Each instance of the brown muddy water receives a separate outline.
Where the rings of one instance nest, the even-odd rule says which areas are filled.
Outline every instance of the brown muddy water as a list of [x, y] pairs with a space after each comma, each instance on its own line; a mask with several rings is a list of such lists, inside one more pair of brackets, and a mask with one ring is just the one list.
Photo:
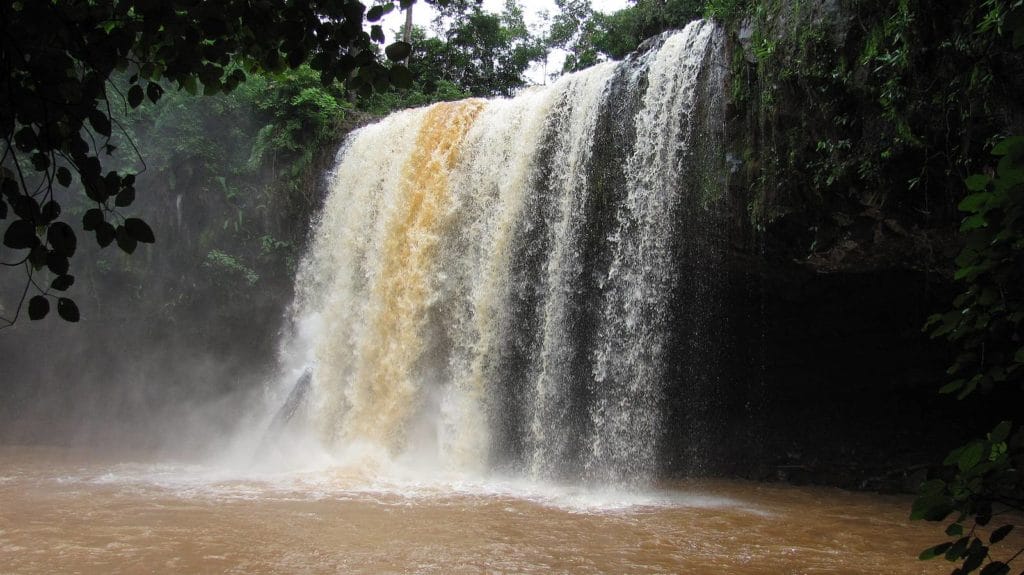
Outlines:
[[514, 573], [939, 574], [952, 569], [947, 562], [920, 562], [915, 557], [922, 548], [942, 540], [941, 525], [907, 521], [909, 499], [820, 488], [779, 486], [737, 481], [692, 481], [642, 493], [535, 484], [499, 479], [444, 478], [425, 482], [410, 475], [382, 481], [365, 473], [330, 467], [285, 473], [231, 471], [204, 464], [111, 462], [65, 450], [0, 447], [0, 573]]

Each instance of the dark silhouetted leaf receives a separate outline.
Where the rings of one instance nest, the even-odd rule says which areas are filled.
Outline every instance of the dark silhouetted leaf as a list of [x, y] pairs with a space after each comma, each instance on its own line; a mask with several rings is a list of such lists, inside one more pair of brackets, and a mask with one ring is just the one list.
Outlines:
[[107, 116], [101, 111], [97, 109], [94, 109], [89, 112], [88, 118], [91, 125], [96, 132], [103, 136], [107, 137], [111, 136], [111, 123]]
[[41, 295], [35, 295], [29, 301], [28, 310], [29, 318], [32, 320], [38, 320], [44, 318], [48, 313], [50, 309], [50, 304], [46, 297]]
[[992, 518], [992, 507], [990, 502], [986, 501], [978, 502], [978, 505], [975, 514], [975, 521], [977, 525], [984, 526], [990, 522]]
[[40, 243], [33, 247], [29, 255], [28, 262], [37, 270], [41, 269], [46, 266], [47, 258], [50, 252]]
[[81, 175], [85, 177], [98, 177], [101, 175], [102, 165], [98, 158], [94, 156], [89, 156], [76, 163], [78, 167]]
[[396, 64], [392, 66], [389, 72], [389, 77], [391, 84], [400, 89], [407, 89], [412, 86], [413, 78], [411, 73], [406, 66]]
[[4, 235], [4, 245], [12, 249], [27, 249], [31, 248], [37, 244], [38, 240], [35, 233], [35, 226], [30, 222], [26, 220], [16, 220], [10, 224]]
[[135, 218], [126, 218], [124, 226], [128, 233], [133, 238], [139, 242], [144, 243], [155, 243], [155, 237], [149, 225], [143, 220]]
[[15, 144], [18, 149], [24, 152], [29, 152], [37, 148], [38, 142], [35, 131], [30, 127], [26, 126], [15, 133]]
[[76, 250], [77, 244], [77, 239], [71, 227], [67, 224], [63, 222], [55, 222], [48, 227], [47, 234], [47, 239], [52, 249], [57, 252], [67, 257], [73, 256]]
[[943, 394], [947, 394], [952, 393], [962, 388], [965, 382], [965, 379], [958, 379], [950, 382], [942, 386], [938, 391], [938, 393]]
[[409, 43], [402, 41], [398, 41], [388, 45], [385, 49], [385, 53], [388, 59], [392, 61], [401, 61], [406, 59], [411, 54], [412, 48]]
[[993, 561], [984, 567], [981, 571], [981, 575], [1008, 575], [1010, 572], [1010, 567], [1005, 563], [998, 561]]
[[50, 161], [49, 157], [45, 154], [41, 153], [34, 153], [30, 158], [33, 168], [37, 171], [43, 171], [47, 169], [50, 165]]
[[102, 210], [94, 208], [87, 211], [86, 212], [83, 217], [83, 230], [90, 231], [97, 229], [98, 226], [104, 222], [104, 216]]
[[942, 555], [952, 546], [952, 542], [946, 542], [926, 549], [920, 553], [919, 558], [921, 560], [929, 560]]
[[109, 171], [103, 179], [107, 191], [109, 195], [113, 195], [120, 189], [122, 180], [119, 174], [115, 171]]
[[46, 260], [46, 264], [49, 270], [56, 275], [62, 275], [67, 273], [69, 269], [69, 261], [67, 257], [57, 252], [52, 251], [47, 254]]
[[382, 27], [379, 25], [373, 25], [371, 28], [371, 32], [370, 34], [371, 38], [374, 42], [383, 43], [386, 39]]
[[137, 240], [132, 236], [130, 234], [124, 226], [118, 226], [116, 229], [116, 241], [118, 246], [126, 253], [131, 254], [134, 252], [137, 246]]
[[16, 215], [23, 219], [31, 222], [34, 224], [42, 219], [41, 210], [37, 201], [33, 198], [29, 196], [19, 195], [11, 200], [11, 206]]
[[383, 6], [378, 5], [372, 7], [367, 11], [366, 16], [366, 20], [370, 22], [377, 22], [382, 18], [384, 14], [384, 10]]
[[917, 498], [912, 505], [911, 520], [923, 519], [930, 521], [941, 521], [952, 512], [953, 506], [949, 498], [940, 494], [934, 495], [925, 495]]
[[62, 186], [66, 187], [70, 186], [72, 179], [71, 173], [67, 168], [62, 166], [57, 169], [56, 174], [56, 179]]
[[57, 311], [60, 317], [66, 321], [74, 323], [79, 321], [80, 317], [79, 311], [77, 306], [73, 300], [66, 298], [58, 298]]
[[115, 198], [115, 206], [120, 207], [126, 207], [131, 205], [135, 199], [135, 190], [132, 185], [121, 190]]
[[990, 536], [989, 541], [992, 545], [1001, 541], [1014, 529], [1014, 525], [1008, 524], [996, 529]]
[[16, 198], [19, 194], [19, 187], [16, 181], [12, 178], [7, 178], [0, 182], [0, 190], [2, 194], [10, 199]]
[[150, 101], [156, 103], [162, 96], [164, 91], [162, 87], [158, 84], [154, 82], [149, 82], [146, 89], [146, 94]]
[[102, 203], [106, 201], [109, 195], [103, 179], [96, 176], [90, 176], [84, 181], [86, 194], [90, 199], [98, 203]]
[[967, 553], [967, 557], [961, 567], [962, 571], [969, 573], [979, 568], [987, 555], [988, 548], [980, 543], [979, 539], [974, 539]]
[[966, 552], [970, 539], [969, 537], [961, 537], [945, 552], [945, 558], [950, 561], [954, 561], [963, 557]]
[[42, 223], [46, 223], [51, 222], [59, 217], [61, 213], [61, 207], [59, 203], [53, 200], [52, 200], [45, 203], [40, 210], [40, 218]]
[[144, 98], [144, 92], [141, 86], [136, 84], [129, 89], [127, 97], [128, 103], [130, 107], [135, 108], [141, 104]]
[[51, 288], [60, 291], [64, 291], [71, 287], [74, 283], [75, 279], [72, 275], [65, 274], [57, 277], [51, 282]]
[[113, 225], [105, 221], [96, 226], [95, 231], [97, 242], [100, 247], [106, 247], [112, 243], [116, 236], [116, 231]]

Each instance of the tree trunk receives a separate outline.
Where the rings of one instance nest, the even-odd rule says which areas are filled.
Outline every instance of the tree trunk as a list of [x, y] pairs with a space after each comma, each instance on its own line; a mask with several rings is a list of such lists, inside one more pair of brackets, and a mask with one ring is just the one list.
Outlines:
[[[403, 34], [403, 41], [411, 45], [411, 38], [413, 23], [413, 5], [411, 4], [405, 9], [406, 13], [406, 19]], [[407, 56], [403, 63], [408, 67], [410, 56]]]

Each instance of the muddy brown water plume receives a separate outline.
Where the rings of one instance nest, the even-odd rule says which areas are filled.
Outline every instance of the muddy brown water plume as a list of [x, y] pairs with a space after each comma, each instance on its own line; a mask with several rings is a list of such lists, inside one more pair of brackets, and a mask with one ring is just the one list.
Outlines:
[[[586, 493], [572, 490], [522, 491], [492, 482], [484, 488], [462, 485], [371, 485], [340, 470], [262, 477], [220, 476], [216, 470], [188, 465], [118, 457], [112, 461], [78, 451], [0, 447], [0, 571], [7, 573], [513, 573], [662, 573], [759, 575], [796, 574], [872, 574], [937, 575], [950, 572], [948, 561], [917, 561], [918, 551], [942, 539], [941, 525], [906, 521], [907, 497], [884, 497], [818, 488], [801, 488], [726, 481], [683, 482], [646, 494]], [[1005, 545], [1017, 549], [1024, 541], [1013, 533]]]
[[[657, 39], [648, 49], [622, 62], [602, 64], [507, 100], [470, 100], [397, 113], [351, 135], [339, 157], [331, 191], [298, 279], [292, 333], [283, 351], [285, 365], [313, 370], [311, 421], [326, 444], [399, 458], [430, 459], [443, 468], [505, 471], [540, 479], [580, 479], [596, 483], [645, 483], [658, 476], [664, 434], [665, 388], [669, 364], [687, 363], [696, 407], [687, 419], [695, 443], [705, 416], [698, 407], [714, 390], [715, 356], [700, 351], [713, 338], [718, 256], [710, 223], [723, 191], [720, 142], [723, 129], [723, 33], [710, 22], [699, 21]], [[699, 467], [700, 450], [693, 450], [693, 467]]]

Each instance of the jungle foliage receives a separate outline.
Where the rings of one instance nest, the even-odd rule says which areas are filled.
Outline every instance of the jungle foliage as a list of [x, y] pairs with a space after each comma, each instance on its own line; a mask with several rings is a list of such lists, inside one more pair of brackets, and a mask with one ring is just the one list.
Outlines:
[[[754, 196], [750, 206], [751, 221], [759, 228], [784, 223], [815, 232], [803, 256], [810, 257], [857, 235], [853, 222], [866, 221], [877, 236], [887, 225], [878, 214], [899, 214], [902, 224], [940, 230], [959, 220], [960, 252], [952, 266], [938, 257], [912, 264], [940, 272], [947, 267], [962, 290], [948, 312], [932, 316], [924, 331], [949, 341], [957, 356], [940, 391], [961, 398], [1024, 385], [1024, 334], [1020, 328], [1024, 315], [1024, 140], [1018, 135], [1021, 128], [1019, 95], [1024, 84], [1024, 9], [1020, 0], [948, 3], [938, 10], [934, 4], [912, 0], [866, 0], [842, 8], [838, 3], [804, 1], [753, 3], [714, 1], [707, 8], [725, 21], [738, 40], [733, 67], [733, 103], [754, 129], [741, 159]], [[948, 539], [922, 552], [921, 559], [940, 557], [957, 564], [954, 573], [1008, 574], [1023, 550], [996, 548], [1015, 529], [1013, 515], [1024, 511], [1024, 431], [1012, 421], [999, 421], [995, 404], [990, 411], [964, 412], [962, 423], [992, 431], [952, 451], [922, 487], [910, 517], [940, 522], [952, 519], [945, 532]]]
[[412, 51], [408, 65], [413, 79], [410, 87], [386, 89], [360, 99], [357, 105], [363, 110], [380, 115], [399, 109], [471, 97], [511, 96], [528, 83], [525, 74], [529, 67], [545, 57], [546, 52], [541, 39], [529, 30], [524, 20], [523, 9], [514, 1], [508, 0], [499, 14], [485, 11], [476, 2], [450, 2], [441, 8], [430, 31], [414, 26], [411, 37]]
[[555, 0], [559, 10], [552, 19], [546, 42], [549, 48], [565, 49], [568, 53], [563, 68], [564, 72], [578, 71], [606, 59], [620, 59], [637, 49], [644, 40], [671, 29], [681, 28], [693, 20], [701, 17], [705, 9], [705, 2], [701, 0], [638, 0], [630, 7], [611, 13], [594, 11], [589, 0]]
[[[4, 148], [0, 161], [0, 219], [9, 220], [2, 242], [15, 258], [2, 264], [26, 270], [25, 295], [34, 290], [27, 309], [32, 320], [46, 316], [55, 299], [58, 314], [67, 321], [79, 321], [78, 304], [62, 294], [75, 283], [69, 263], [78, 248], [78, 234], [61, 213], [68, 202], [62, 190], [80, 191], [91, 207], [81, 217], [80, 229], [90, 233], [101, 248], [115, 243], [126, 253], [134, 252], [138, 244], [156, 241], [150, 225], [126, 212], [136, 197], [136, 172], [109, 169], [109, 159], [116, 149], [115, 134], [122, 127], [118, 117], [147, 100], [156, 104], [170, 87], [207, 95], [231, 92], [250, 75], [261, 71], [276, 73], [308, 64], [327, 86], [339, 77], [351, 89], [364, 94], [394, 85], [409, 85], [409, 71], [399, 64], [383, 65], [376, 46], [386, 41], [380, 24], [364, 31], [364, 21], [375, 22], [395, 6], [390, 2], [369, 8], [356, 0], [333, 2], [203, 2], [196, 0], [145, 2], [133, 0], [11, 1], [0, 5], [0, 65], [5, 72], [0, 90], [0, 127]], [[398, 63], [409, 54], [410, 45], [395, 41], [384, 50], [388, 60]], [[12, 324], [20, 313], [25, 294], [4, 323]], [[51, 279], [42, 281], [44, 270]]]
[[[964, 244], [954, 266], [961, 291], [950, 311], [933, 317], [926, 330], [951, 342], [959, 354], [942, 392], [962, 397], [1024, 382], [1024, 257], [1024, 139], [1009, 130], [1022, 87], [1023, 0], [955, 1], [939, 9], [924, 0], [865, 0], [855, 3], [851, 21], [839, 27], [821, 1], [643, 0], [610, 15], [594, 11], [587, 0], [558, 0], [559, 10], [540, 37], [526, 29], [521, 8], [509, 1], [501, 14], [487, 14], [471, 1], [445, 2], [433, 36], [415, 29], [412, 44], [386, 42], [378, 21], [395, 4], [364, 5], [355, 0], [337, 2], [55, 1], [0, 4], [0, 62], [7, 73], [0, 91], [0, 131], [5, 135], [0, 171], [0, 220], [7, 220], [2, 243], [16, 259], [0, 263], [26, 271], [27, 314], [34, 320], [55, 312], [69, 322], [80, 319], [78, 304], [64, 295], [76, 282], [69, 258], [91, 248], [98, 264], [85, 271], [85, 293], [98, 302], [105, 291], [140, 295], [157, 289], [165, 319], [229, 323], [270, 309], [253, 309], [255, 294], [285, 290], [306, 231], [294, 222], [307, 221], [318, 200], [318, 176], [342, 134], [370, 114], [470, 96], [510, 95], [526, 84], [522, 74], [554, 48], [567, 50], [566, 71], [581, 69], [608, 57], [623, 57], [653, 35], [704, 14], [721, 20], [739, 40], [732, 64], [732, 103], [753, 129], [739, 160], [751, 182], [750, 219], [756, 228], [792, 218], [816, 232], [806, 251], [824, 250], [840, 236], [834, 214], [870, 214], [884, 206], [918, 222], [956, 221]], [[1007, 573], [1013, 557], [991, 550], [1015, 528], [994, 519], [1024, 502], [1024, 431], [1013, 423], [990, 421], [990, 433], [951, 452], [942, 471], [924, 485], [911, 516], [950, 523], [946, 540], [921, 554], [958, 562], [958, 572]], [[175, 246], [167, 259], [108, 257], [96, 249], [115, 244], [127, 255], [160, 236]], [[204, 297], [234, 295], [211, 319]], [[150, 285], [147, 278], [193, 269], [164, 285]], [[79, 245], [79, 228], [94, 236], [96, 246]], [[147, 209], [145, 220], [127, 209]]]
[[[940, 389], [940, 393], [955, 394], [959, 400], [972, 394], [992, 391], [997, 386], [1024, 386], [1024, 250], [1024, 137], [1014, 136], [1000, 140], [991, 151], [998, 161], [984, 172], [966, 178], [968, 193], [958, 206], [965, 215], [959, 228], [965, 244], [956, 260], [956, 278], [965, 289], [955, 298], [952, 311], [932, 316], [924, 328], [934, 337], [943, 337], [951, 341], [959, 353], [948, 372], [954, 379]], [[1024, 515], [1024, 427], [1003, 420], [983, 439], [975, 440], [952, 451], [945, 460], [946, 472], [923, 485], [911, 518], [939, 521], [955, 516], [945, 534], [954, 538], [923, 551], [921, 559], [943, 556], [950, 561], [962, 561], [958, 573], [970, 573], [980, 568], [984, 575], [1009, 575], [1011, 563], [1024, 549], [996, 560], [990, 547], [1004, 539], [1015, 527], [1011, 520], [999, 521], [1000, 526], [989, 532], [985, 529], [1000, 515], [1010, 512]], [[1024, 46], [1024, 20], [1019, 20], [1012, 30], [1018, 37], [1015, 47]]]
[[[940, 10], [930, 3], [913, 0], [865, 0], [843, 10], [835, 2], [777, 1], [751, 4], [731, 26], [743, 35], [733, 61], [733, 100], [755, 128], [746, 148], [738, 154], [751, 171], [756, 194], [748, 207], [754, 224], [761, 227], [784, 218], [816, 230], [813, 249], [823, 251], [837, 240], [843, 226], [818, 215], [840, 213], [854, 215], [882, 207], [906, 215], [906, 223], [928, 225], [954, 219], [962, 181], [976, 170], [996, 136], [1011, 122], [1020, 82], [1021, 58], [1009, 49], [1010, 39], [987, 32], [990, 8], [967, 1], [950, 3]], [[736, 16], [736, 3], [719, 2], [718, 10]]]
[[[260, 345], [271, 345], [281, 308], [287, 301], [295, 266], [325, 188], [322, 175], [329, 167], [341, 138], [354, 127], [398, 109], [467, 97], [510, 93], [525, 84], [522, 71], [542, 54], [537, 39], [526, 30], [521, 9], [510, 1], [501, 14], [484, 13], [474, 1], [446, 7], [447, 20], [437, 22], [436, 37], [416, 28], [408, 61], [409, 83], [376, 84], [370, 95], [357, 80], [358, 68], [344, 81], [327, 76], [310, 61], [292, 67], [282, 60], [276, 70], [250, 62], [247, 54], [232, 54], [223, 74], [246, 80], [221, 89], [168, 83], [167, 75], [145, 79], [134, 62], [111, 69], [104, 88], [114, 103], [98, 99], [111, 130], [96, 143], [105, 169], [133, 182], [131, 206], [113, 196], [99, 203], [74, 183], [33, 188], [40, 199], [46, 194], [60, 205], [65, 223], [54, 220], [53, 233], [30, 219], [27, 228], [16, 211], [9, 240], [16, 245], [21, 226], [29, 243], [34, 236], [49, 250], [65, 249], [71, 241], [88, 264], [75, 274], [55, 275], [53, 268], [18, 259], [9, 263], [30, 273], [26, 302], [32, 319], [47, 315], [51, 302], [60, 316], [131, 322], [144, 317], [154, 326], [172, 322], [176, 331], [193, 333], [193, 341], [240, 330], [267, 335]], [[75, 220], [98, 226], [98, 215], [127, 229], [113, 235], [122, 255], [102, 250], [103, 244], [77, 242]], [[140, 253], [128, 232], [137, 222], [145, 222], [149, 239], [159, 239], [167, 248]], [[53, 149], [56, 164], [47, 168], [55, 180], [77, 173], [60, 148]], [[117, 94], [126, 94], [139, 83], [160, 96], [136, 102], [117, 102]], [[2, 166], [34, 173], [15, 143]], [[74, 291], [83, 311], [71, 313], [62, 290]], [[96, 132], [87, 117], [80, 132], [91, 144]], [[13, 293], [17, 278], [8, 273], [0, 284]], [[4, 189], [21, 195], [10, 179]], [[19, 253], [8, 244], [3, 255]], [[215, 345], [235, 345], [230, 337]]]

